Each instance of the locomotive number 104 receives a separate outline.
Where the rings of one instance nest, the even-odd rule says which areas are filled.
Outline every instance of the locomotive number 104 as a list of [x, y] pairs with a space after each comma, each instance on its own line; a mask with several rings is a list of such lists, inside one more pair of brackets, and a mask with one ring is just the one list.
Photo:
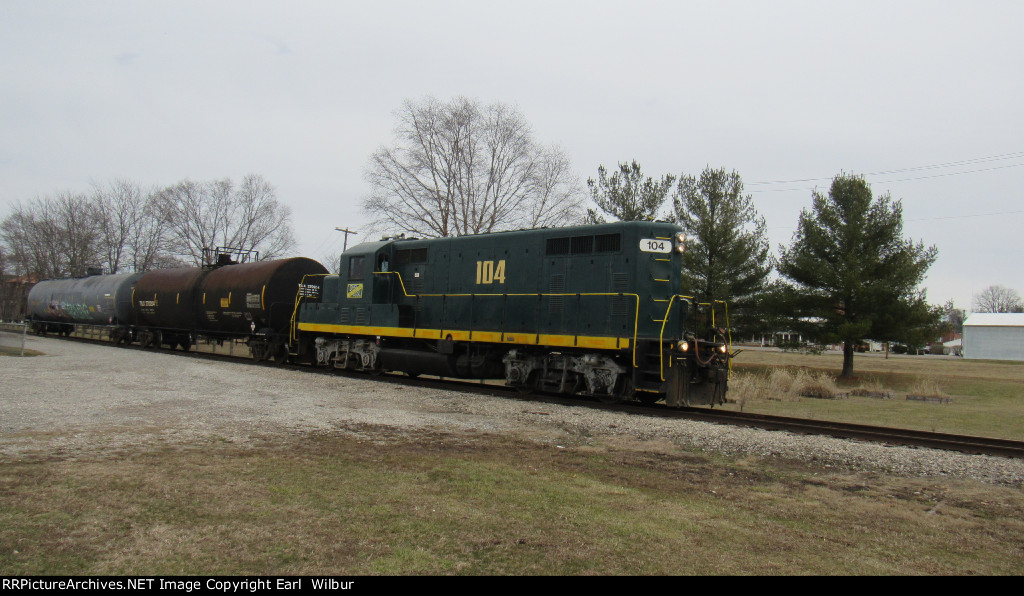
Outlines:
[[496, 261], [476, 261], [476, 284], [492, 284], [496, 282], [501, 284], [505, 284], [506, 267], [505, 260]]

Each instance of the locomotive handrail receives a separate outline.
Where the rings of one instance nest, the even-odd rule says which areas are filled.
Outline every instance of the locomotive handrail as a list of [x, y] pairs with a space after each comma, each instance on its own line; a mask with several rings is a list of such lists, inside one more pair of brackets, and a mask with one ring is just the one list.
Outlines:
[[687, 296], [675, 294], [669, 298], [659, 335], [659, 365], [661, 381], [666, 381], [664, 374], [664, 351], [663, 347], [664, 339], [664, 332], [667, 321], [670, 315], [672, 304], [676, 298], [689, 301], [695, 299], [691, 296]]
[[[725, 337], [730, 354], [732, 350], [731, 329], [729, 328], [728, 305], [726, 301], [716, 299], [710, 302], [704, 303], [698, 303], [698, 306], [705, 306], [709, 307], [711, 314], [711, 322], [712, 328], [716, 328], [715, 319], [715, 314], [714, 305], [718, 303], [722, 303], [725, 311], [725, 321], [727, 333]], [[695, 357], [698, 363], [703, 364], [709, 364], [713, 358], [714, 354], [710, 355], [707, 361], [702, 361], [697, 350], [698, 343], [695, 342]], [[732, 363], [731, 356], [727, 361], [731, 379]]]
[[295, 344], [297, 340], [296, 336], [296, 332], [298, 313], [301, 302], [304, 297], [302, 289], [305, 284], [307, 277], [325, 277], [331, 275], [329, 272], [325, 274], [304, 274], [299, 284], [296, 295], [295, 303], [289, 326], [289, 344]]
[[[700, 303], [701, 306], [708, 306], [711, 311], [711, 321], [712, 327], [716, 327], [715, 320], [715, 315], [714, 304], [720, 303], [723, 305], [725, 314], [725, 326], [727, 343], [729, 351], [732, 352], [731, 328], [730, 326], [728, 312], [728, 305], [726, 301], [720, 300], [713, 300], [712, 302], [706, 303]], [[729, 370], [731, 376], [732, 366], [731, 357], [728, 362]]]
[[[716, 303], [720, 303], [723, 305], [725, 316], [725, 328], [727, 335], [728, 348], [731, 353], [732, 349], [731, 328], [730, 327], [727, 302], [722, 300], [715, 300]], [[732, 370], [732, 358], [728, 358], [728, 363], [730, 374]]]
[[632, 338], [632, 358], [633, 366], [636, 367], [636, 351], [638, 331], [639, 307], [640, 298], [638, 294], [620, 292], [616, 293], [488, 293], [430, 294], [409, 294], [406, 290], [401, 274], [396, 271], [379, 271], [373, 275], [397, 275], [404, 298], [434, 297], [497, 297], [501, 296], [522, 297], [557, 297], [580, 296], [595, 297], [600, 296], [633, 297], [635, 301], [634, 324], [634, 330]]

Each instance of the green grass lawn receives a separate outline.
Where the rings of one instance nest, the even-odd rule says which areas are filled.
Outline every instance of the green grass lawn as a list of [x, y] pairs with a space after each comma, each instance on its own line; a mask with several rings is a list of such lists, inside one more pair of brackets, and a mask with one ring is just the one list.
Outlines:
[[[770, 414], [902, 427], [923, 430], [1024, 440], [1024, 363], [920, 357], [865, 355], [855, 356], [855, 380], [837, 382], [841, 393], [863, 385], [879, 386], [893, 393], [893, 399], [879, 399], [867, 397], [848, 397], [840, 399], [821, 399], [793, 396], [746, 398], [742, 390], [730, 391], [728, 408]], [[734, 387], [739, 388], [742, 375], [766, 376], [774, 369], [802, 370], [837, 375], [841, 369], [841, 356], [836, 354], [821, 355], [749, 350], [741, 353], [733, 362]], [[936, 386], [951, 403], [906, 400], [906, 396], [922, 384]]]
[[106, 458], [0, 462], [0, 568], [7, 574], [353, 574], [557, 575], [569, 574], [1019, 574], [1024, 572], [1024, 496], [1019, 489], [940, 479], [910, 479], [751, 459], [731, 459], [698, 453], [658, 453], [585, 445], [541, 445], [482, 435], [471, 440], [437, 434], [397, 435], [386, 429], [362, 429], [366, 441], [343, 435], [315, 435], [242, 447], [222, 442]]

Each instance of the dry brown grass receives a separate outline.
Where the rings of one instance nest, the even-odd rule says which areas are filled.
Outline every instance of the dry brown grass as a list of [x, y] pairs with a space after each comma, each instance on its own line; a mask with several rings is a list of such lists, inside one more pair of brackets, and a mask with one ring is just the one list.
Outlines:
[[[857, 354], [854, 359], [854, 379], [835, 379], [841, 393], [851, 398], [840, 400], [803, 399], [785, 394], [748, 390], [746, 399], [731, 390], [732, 403], [725, 406], [764, 414], [821, 419], [950, 433], [1024, 440], [1024, 362], [966, 360], [948, 357], [869, 354]], [[798, 370], [837, 376], [843, 366], [841, 353], [801, 354], [767, 350], [746, 350], [734, 360], [733, 379], [746, 375], [758, 375], [764, 380], [777, 370], [791, 371], [776, 377], [784, 380], [789, 373], [795, 380]], [[925, 398], [908, 402], [907, 395]]]
[[801, 396], [825, 399], [833, 399], [839, 397], [839, 391], [834, 379], [830, 374], [823, 371], [810, 372], [800, 369], [794, 381], [792, 391]]
[[802, 369], [775, 368], [767, 372], [736, 372], [730, 382], [730, 399], [742, 406], [746, 404], [761, 401], [797, 401], [802, 397], [810, 397], [826, 399], [833, 399], [841, 395], [833, 377], [829, 373], [821, 371], [809, 371]]
[[918, 379], [912, 387], [908, 390], [907, 394], [925, 397], [948, 397], [948, 395], [942, 386], [934, 379]]
[[[892, 374], [926, 377], [950, 377], [958, 379], [979, 379], [989, 381], [1012, 381], [1024, 383], [1024, 362], [971, 360], [938, 356], [914, 356], [890, 354], [887, 359], [884, 354], [868, 353], [857, 353], [854, 358], [854, 374], [859, 377]], [[749, 349], [741, 352], [733, 362], [740, 367], [764, 367], [768, 366], [801, 367], [825, 370], [838, 374], [842, 368], [842, 354], [836, 353], [810, 354]]]

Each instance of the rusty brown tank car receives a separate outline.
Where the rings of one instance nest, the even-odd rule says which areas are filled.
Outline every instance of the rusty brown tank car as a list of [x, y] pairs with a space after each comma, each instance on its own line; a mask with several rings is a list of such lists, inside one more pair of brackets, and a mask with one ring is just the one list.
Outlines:
[[294, 310], [297, 290], [304, 277], [308, 275], [323, 275], [329, 273], [324, 266], [314, 260], [302, 257], [254, 262], [220, 267], [209, 272], [198, 284], [197, 295], [199, 301], [197, 329], [208, 334], [240, 335], [259, 331], [277, 333], [286, 333]]
[[138, 337], [140, 345], [161, 345], [189, 347], [197, 334], [219, 340], [260, 335], [262, 346], [253, 350], [262, 353], [281, 343], [275, 336], [286, 336], [293, 311], [299, 284], [306, 275], [326, 274], [327, 270], [317, 261], [302, 257], [226, 265], [213, 268], [186, 268], [158, 270], [144, 274], [136, 283], [133, 301], [137, 315]]

